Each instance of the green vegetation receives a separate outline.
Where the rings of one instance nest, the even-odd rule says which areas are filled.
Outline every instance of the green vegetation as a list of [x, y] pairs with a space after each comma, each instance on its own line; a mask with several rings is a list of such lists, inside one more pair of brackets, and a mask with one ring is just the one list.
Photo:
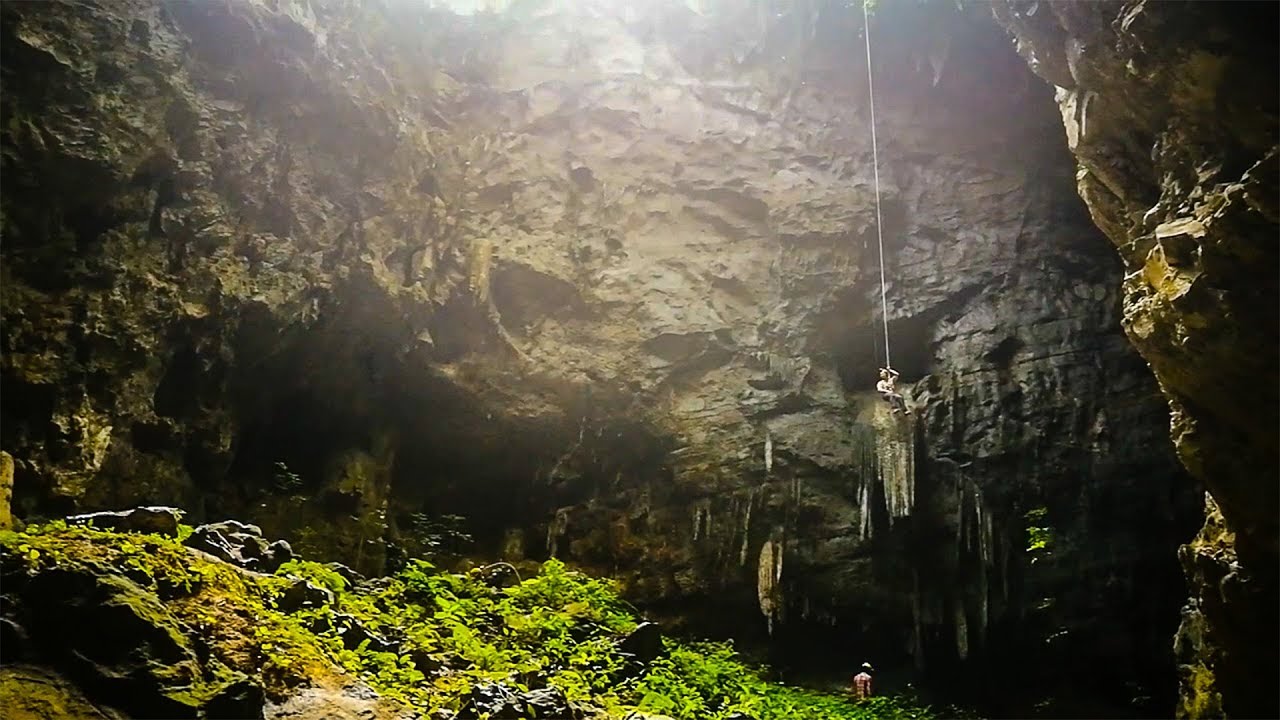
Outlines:
[[[635, 709], [689, 720], [725, 718], [738, 711], [758, 720], [812, 719], [930, 718], [930, 711], [889, 697], [858, 704], [843, 697], [767, 682], [726, 643], [683, 643], [665, 639], [665, 655], [642, 666], [619, 650], [618, 641], [637, 626], [637, 618], [609, 581], [587, 577], [552, 559], [536, 575], [510, 588], [486, 585], [484, 572], [438, 573], [427, 561], [413, 561], [396, 576], [352, 585], [331, 566], [299, 560], [283, 565], [274, 577], [252, 574], [188, 550], [172, 537], [112, 532], [54, 523], [22, 532], [0, 532], [3, 564], [32, 576], [53, 568], [88, 574], [103, 582], [137, 583], [165, 624], [211, 648], [199, 675], [216, 678], [243, 673], [260, 677], [268, 695], [279, 698], [300, 685], [340, 685], [356, 674], [386, 698], [424, 710], [464, 710], [475, 687], [498, 682], [517, 692], [548, 685], [561, 689], [569, 700], [619, 718]], [[311, 589], [311, 602], [288, 601], [304, 580], [333, 594]]]
[[1047, 508], [1042, 507], [1029, 510], [1024, 516], [1027, 523], [1027, 552], [1032, 554], [1032, 564], [1042, 557], [1050, 553], [1053, 539], [1049, 528], [1046, 523]]

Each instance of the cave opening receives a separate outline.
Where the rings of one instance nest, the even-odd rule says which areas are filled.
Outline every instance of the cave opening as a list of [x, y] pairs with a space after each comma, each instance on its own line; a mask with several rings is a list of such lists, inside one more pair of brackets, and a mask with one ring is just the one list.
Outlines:
[[[1137, 82], [1162, 68], [1110, 62], [1142, 43], [1077, 43], [1072, 33], [1097, 19], [1082, 11], [1059, 29], [1060, 7], [1011, 2], [1006, 22], [1067, 53], [1017, 46], [980, 3], [884, 4], [875, 15], [879, 151], [868, 145], [862, 14], [847, 3], [660, 3], [602, 13], [588, 2], [473, 14], [390, 3], [359, 9], [253, 3], [110, 15], [93, 3], [5, 5], [5, 183], [0, 436], [17, 514], [32, 517], [144, 503], [188, 504], [194, 521], [242, 518], [315, 560], [343, 562], [369, 577], [390, 574], [416, 556], [458, 569], [509, 561], [523, 573], [550, 557], [618, 580], [625, 596], [677, 636], [735, 638], [786, 682], [832, 687], [869, 659], [885, 692], [909, 689], [999, 715], [1167, 715], [1176, 672], [1199, 672], [1203, 634], [1167, 648], [1185, 595], [1174, 553], [1204, 514], [1171, 449], [1163, 388], [1175, 399], [1178, 442], [1200, 443], [1217, 425], [1187, 423], [1207, 409], [1166, 380], [1194, 385], [1196, 372], [1166, 371], [1160, 387], [1122, 333], [1120, 313], [1155, 367], [1166, 330], [1129, 311], [1185, 281], [1176, 303], [1227, 303], [1205, 233], [1275, 226], [1252, 182], [1273, 173], [1253, 147], [1274, 145], [1275, 104], [1262, 76], [1211, 99], [1222, 114], [1249, 117], [1248, 137], [1193, 141], [1195, 122], [1160, 140], [1158, 128], [1111, 118], [1134, 109], [1089, 93], [1104, 70]], [[1191, 85], [1275, 58], [1272, 51], [1229, 60], [1231, 34], [1252, 41], [1272, 7], [1245, 12], [1189, 57], [1179, 80]], [[1094, 219], [1112, 236], [1162, 237], [1165, 264], [1125, 279]], [[1196, 582], [1248, 594], [1257, 583], [1197, 545], [1183, 555]], [[920, 408], [910, 419], [886, 415], [873, 390], [887, 354], [907, 389]], [[888, 309], [881, 306], [870, 184], [882, 172]], [[1197, 225], [1175, 217], [1164, 184], [1226, 213]], [[1140, 2], [1110, 27], [1118, 33], [1176, 32]], [[427, 677], [471, 668], [404, 652]], [[911, 460], [911, 490], [885, 472], [889, 457]], [[1222, 609], [1209, 602], [1183, 611], [1191, 625]], [[77, 70], [64, 56], [112, 53]], [[1212, 161], [1189, 163], [1203, 145], [1223, 146]], [[1256, 564], [1254, 538], [1241, 540], [1240, 561]], [[1199, 187], [1213, 177], [1235, 184], [1229, 192]], [[1026, 67], [1061, 79], [1057, 94]]]

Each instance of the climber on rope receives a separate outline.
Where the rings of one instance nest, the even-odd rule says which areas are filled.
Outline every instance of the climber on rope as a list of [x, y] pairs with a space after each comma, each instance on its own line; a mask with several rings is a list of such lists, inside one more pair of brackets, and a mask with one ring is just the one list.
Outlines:
[[895, 383], [900, 374], [891, 368], [880, 368], [879, 373], [880, 379], [876, 385], [876, 389], [896, 414], [900, 409], [904, 414], [910, 415], [910, 411], [907, 406], [904, 397], [896, 391]]

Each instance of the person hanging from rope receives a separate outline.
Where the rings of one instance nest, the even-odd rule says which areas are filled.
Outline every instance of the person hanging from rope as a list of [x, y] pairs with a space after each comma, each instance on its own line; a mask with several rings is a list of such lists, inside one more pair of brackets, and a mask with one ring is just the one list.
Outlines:
[[886, 366], [880, 369], [876, 389], [889, 404], [895, 414], [900, 410], [907, 415], [911, 414], [903, 397], [895, 391], [895, 383], [899, 373], [892, 369], [889, 350], [890, 342], [882, 220], [878, 152], [871, 44], [871, 30], [867, 2], [863, 2], [864, 34], [867, 61], [868, 97], [873, 168], [877, 246], [878, 250], [881, 310], [884, 333], [884, 351]]
[[911, 414], [902, 395], [896, 392], [896, 380], [900, 374], [891, 368], [880, 368], [879, 373], [880, 379], [876, 385], [876, 389], [891, 407], [894, 414], [901, 410], [905, 414]]

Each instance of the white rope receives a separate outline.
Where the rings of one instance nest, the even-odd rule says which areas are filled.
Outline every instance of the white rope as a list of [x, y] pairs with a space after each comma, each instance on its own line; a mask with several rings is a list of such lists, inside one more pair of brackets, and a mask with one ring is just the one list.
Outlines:
[[867, 8], [868, 0], [863, 0], [864, 26], [864, 35], [866, 47], [868, 78], [868, 90], [870, 110], [875, 192], [876, 222], [879, 255], [880, 277], [880, 286], [882, 305], [882, 316], [884, 331], [885, 367], [891, 367], [889, 347], [889, 334], [887, 314], [884, 255], [881, 215], [880, 186], [878, 170], [878, 151], [876, 133], [874, 97], [872, 74], [869, 15]]

